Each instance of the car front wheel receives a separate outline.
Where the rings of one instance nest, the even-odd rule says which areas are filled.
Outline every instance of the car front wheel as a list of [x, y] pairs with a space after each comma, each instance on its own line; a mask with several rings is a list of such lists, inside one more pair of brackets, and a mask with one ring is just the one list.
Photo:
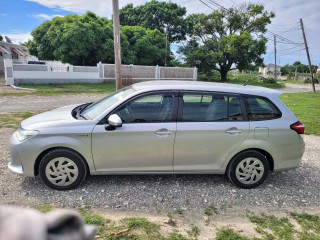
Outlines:
[[69, 190], [74, 188], [81, 184], [85, 180], [87, 173], [87, 166], [84, 159], [78, 153], [73, 151], [69, 149], [64, 149], [55, 149], [47, 153], [43, 158], [40, 163], [39, 168], [39, 173], [42, 180], [47, 186], [56, 190]]
[[233, 158], [227, 170], [228, 177], [233, 184], [241, 188], [247, 188], [245, 189], [253, 188], [258, 186], [264, 182], [268, 175], [269, 169], [269, 164], [267, 159], [264, 155], [257, 151], [250, 150], [241, 153]]

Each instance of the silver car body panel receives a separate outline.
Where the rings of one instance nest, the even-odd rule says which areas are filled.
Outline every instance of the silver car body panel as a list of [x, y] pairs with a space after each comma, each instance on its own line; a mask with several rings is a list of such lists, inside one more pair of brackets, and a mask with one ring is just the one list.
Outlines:
[[[280, 170], [294, 168], [300, 163], [304, 150], [304, 143], [302, 137], [290, 129], [290, 125], [299, 120], [291, 112], [278, 98], [281, 93], [279, 91], [258, 87], [227, 84], [180, 81], [151, 81], [132, 85], [134, 92], [116, 103], [91, 120], [77, 119], [72, 117], [71, 112], [77, 105], [60, 108], [34, 116], [23, 121], [20, 126], [27, 130], [38, 130], [39, 134], [27, 140], [19, 142], [14, 132], [9, 142], [12, 159], [8, 166], [14, 172], [28, 176], [34, 176], [36, 160], [41, 154], [49, 149], [60, 147], [70, 148], [82, 155], [87, 163], [91, 174], [111, 174], [182, 173], [224, 173], [231, 159], [240, 152], [247, 149], [260, 149], [269, 153], [274, 160], [274, 170]], [[215, 92], [258, 95], [269, 99], [282, 111], [282, 118], [261, 121], [209, 122], [178, 122], [156, 123], [127, 123], [113, 131], [106, 131], [104, 124], [97, 124], [114, 109], [134, 96], [148, 92], [165, 90]]]

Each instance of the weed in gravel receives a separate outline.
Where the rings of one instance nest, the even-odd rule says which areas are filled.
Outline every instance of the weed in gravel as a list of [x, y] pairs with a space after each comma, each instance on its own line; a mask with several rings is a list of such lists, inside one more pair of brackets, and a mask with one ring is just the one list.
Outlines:
[[182, 209], [177, 209], [176, 208], [175, 213], [181, 216], [185, 215], [184, 214], [184, 210]]
[[52, 205], [36, 205], [38, 206], [34, 206], [33, 208], [43, 213], [46, 213], [54, 209], [55, 207]]
[[191, 226], [193, 227], [189, 230], [187, 232], [190, 237], [194, 239], [198, 239], [197, 238], [200, 234], [200, 229], [196, 226]]
[[218, 231], [216, 236], [216, 240], [248, 240], [250, 239], [246, 237], [241, 235], [232, 229], [228, 228], [223, 228]]
[[218, 208], [212, 204], [211, 204], [205, 208], [204, 213], [204, 214], [208, 216], [212, 216], [214, 214], [212, 213], [218, 214], [219, 212], [218, 213]]

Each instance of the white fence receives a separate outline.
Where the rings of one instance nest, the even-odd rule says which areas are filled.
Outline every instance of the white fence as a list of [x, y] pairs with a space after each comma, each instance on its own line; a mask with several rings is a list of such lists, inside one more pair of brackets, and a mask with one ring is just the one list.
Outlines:
[[103, 67], [101, 64], [96, 67], [80, 66], [65, 65], [57, 66], [30, 64], [13, 64], [13, 76], [15, 84], [38, 84], [61, 83], [92, 83], [103, 82], [103, 78], [99, 78], [99, 67]]
[[[110, 81], [115, 81], [115, 68], [114, 64], [106, 64], [98, 63], [97, 66], [74, 66], [67, 64], [54, 64], [46, 63], [46, 65], [38, 64], [15, 64], [8, 60], [9, 62], [5, 64], [8, 68], [5, 68], [6, 74], [6, 85], [17, 84], [39, 84], [62, 83], [96, 83]], [[129, 84], [140, 81], [153, 80], [197, 80], [197, 68], [162, 67], [156, 66], [122, 65], [122, 77], [124, 84]]]
[[[122, 73], [122, 78], [126, 80], [136, 81], [155, 80], [197, 80], [197, 68], [192, 68], [170, 67], [151, 66], [129, 65], [122, 65], [121, 71]], [[103, 77], [107, 80], [115, 80], [115, 68], [114, 64], [104, 64], [104, 75]]]

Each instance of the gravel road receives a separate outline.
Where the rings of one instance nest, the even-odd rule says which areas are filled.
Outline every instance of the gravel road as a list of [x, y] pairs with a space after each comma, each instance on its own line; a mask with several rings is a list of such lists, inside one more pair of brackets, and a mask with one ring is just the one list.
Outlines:
[[7, 164], [10, 158], [7, 141], [13, 129], [0, 129], [0, 154], [1, 158], [0, 167], [0, 204], [12, 204], [24, 206], [32, 206], [40, 204], [53, 204], [59, 207], [79, 207], [83, 205], [90, 205], [108, 210], [155, 212], [167, 212], [179, 209], [202, 214], [205, 208], [211, 204], [218, 206], [256, 207], [277, 208], [318, 207], [320, 203], [320, 193], [319, 189], [320, 183], [320, 137], [314, 136], [304, 136], [306, 143], [306, 151], [301, 164], [298, 168], [285, 172], [271, 173], [265, 183], [256, 189], [246, 190], [237, 188], [230, 183], [225, 177], [216, 175], [182, 175], [176, 176], [172, 175], [162, 176], [95, 176], [89, 177], [84, 184], [74, 190], [64, 192], [52, 190], [45, 186], [39, 178], [25, 178], [8, 171]]
[[[0, 204], [12, 204], [24, 206], [32, 206], [40, 204], [53, 204], [58, 207], [78, 207], [84, 205], [90, 205], [111, 210], [149, 212], [166, 212], [178, 209], [187, 210], [192, 212], [203, 213], [204, 208], [212, 204], [216, 206], [225, 206], [273, 208], [292, 208], [299, 207], [318, 208], [320, 203], [320, 160], [320, 137], [308, 135], [304, 136], [306, 144], [306, 151], [300, 166], [291, 171], [271, 173], [263, 185], [255, 189], [247, 190], [236, 188], [225, 177], [216, 175], [182, 175], [176, 176], [172, 175], [162, 176], [90, 176], [85, 183], [75, 190], [63, 192], [52, 190], [45, 186], [39, 178], [25, 178], [8, 171], [7, 164], [10, 158], [7, 141], [14, 130], [1, 128], [0, 135]], [[76, 103], [96, 101], [105, 95], [70, 95], [47, 97], [26, 96], [22, 97], [0, 97], [0, 112], [22, 112], [47, 110], [62, 106]]]

